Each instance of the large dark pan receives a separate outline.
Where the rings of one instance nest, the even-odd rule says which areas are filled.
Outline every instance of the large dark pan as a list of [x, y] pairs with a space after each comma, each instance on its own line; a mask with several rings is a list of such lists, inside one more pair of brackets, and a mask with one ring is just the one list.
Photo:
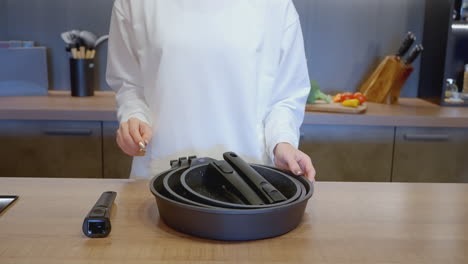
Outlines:
[[279, 236], [293, 230], [301, 222], [308, 200], [312, 197], [313, 191], [313, 183], [302, 177], [295, 178], [304, 186], [306, 192], [305, 196], [291, 203], [269, 208], [247, 210], [237, 209], [211, 208], [201, 207], [180, 202], [171, 198], [163, 184], [163, 179], [172, 171], [167, 171], [154, 177], [150, 183], [150, 189], [155, 197], [160, 215], [164, 222], [172, 228], [178, 231], [195, 236], [210, 239], [232, 241], [254, 240]]
[[202, 204], [225, 208], [250, 209], [275, 207], [290, 203], [306, 195], [305, 187], [296, 179], [276, 170], [260, 166], [252, 165], [252, 168], [260, 174], [270, 183], [282, 193], [287, 199], [283, 202], [268, 204], [253, 205], [247, 204], [237, 197], [236, 190], [226, 183], [224, 178], [214, 173], [209, 173], [209, 165], [205, 164], [192, 167], [184, 171], [178, 180], [181, 184], [180, 191], [184, 193], [186, 197], [189, 196], [191, 200]]

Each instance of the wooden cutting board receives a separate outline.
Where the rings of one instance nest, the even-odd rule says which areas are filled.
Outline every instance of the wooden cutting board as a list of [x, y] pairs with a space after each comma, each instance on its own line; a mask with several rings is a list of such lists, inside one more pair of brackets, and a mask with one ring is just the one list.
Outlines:
[[364, 104], [357, 107], [358, 108], [348, 107], [342, 106], [341, 103], [327, 103], [324, 101], [319, 100], [315, 102], [317, 103], [311, 104], [307, 104], [306, 107], [306, 111], [313, 112], [322, 112], [339, 113], [356, 114], [360, 114], [364, 113], [367, 109], [367, 105], [365, 102]]

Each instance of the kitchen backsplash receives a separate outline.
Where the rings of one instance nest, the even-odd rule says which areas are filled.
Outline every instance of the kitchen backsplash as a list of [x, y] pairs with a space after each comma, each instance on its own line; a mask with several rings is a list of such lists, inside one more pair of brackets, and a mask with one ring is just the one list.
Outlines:
[[[343, 90], [354, 91], [363, 78], [385, 55], [396, 53], [401, 40], [407, 31], [413, 31], [421, 42], [423, 32], [425, 0], [294, 0], [301, 17], [311, 78], [316, 79], [324, 91], [330, 93]], [[48, 48], [50, 89], [69, 90], [69, 72], [68, 61], [60, 33], [74, 28], [90, 30], [98, 35], [107, 34], [112, 7], [114, 0], [0, 0], [0, 40], [18, 39], [23, 40], [34, 40]], [[107, 45], [101, 45], [97, 61], [99, 72], [98, 85], [100, 90], [109, 90], [104, 80]], [[415, 72], [409, 80], [402, 92], [403, 96], [414, 97], [417, 93], [419, 77], [419, 59], [417, 60]]]

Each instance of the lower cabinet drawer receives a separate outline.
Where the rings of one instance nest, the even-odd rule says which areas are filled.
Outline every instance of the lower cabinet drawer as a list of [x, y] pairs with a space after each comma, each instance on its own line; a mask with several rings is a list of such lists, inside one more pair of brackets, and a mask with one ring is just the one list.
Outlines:
[[393, 177], [393, 181], [404, 182], [442, 182], [453, 183], [468, 182], [468, 129], [464, 128], [429, 128], [399, 127], [396, 132]]
[[318, 125], [304, 125], [301, 129], [301, 139], [299, 148], [310, 156], [317, 171], [317, 180], [322, 181], [369, 181], [386, 182], [390, 181], [391, 173], [391, 164], [393, 148], [394, 131], [394, 127], [381, 127]]
[[101, 129], [101, 122], [46, 121], [0, 121], [0, 177], [49, 177], [72, 178], [102, 178], [102, 152]]
[[119, 126], [119, 122], [103, 122], [103, 164], [104, 168], [103, 172], [104, 178], [129, 178], [130, 174], [132, 161], [132, 157], [125, 154], [118, 146], [116, 142], [116, 133]]

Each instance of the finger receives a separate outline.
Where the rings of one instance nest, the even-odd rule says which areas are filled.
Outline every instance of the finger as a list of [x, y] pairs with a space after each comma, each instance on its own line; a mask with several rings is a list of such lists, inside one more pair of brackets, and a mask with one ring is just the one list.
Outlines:
[[289, 159], [287, 163], [288, 165], [288, 169], [296, 175], [302, 175], [303, 173], [303, 172], [300, 166], [296, 160], [291, 158], [292, 159]]
[[139, 127], [140, 133], [143, 139], [145, 145], [147, 145], [152, 139], [152, 130], [150, 126], [146, 123], [144, 122], [140, 122], [140, 126]]
[[128, 121], [128, 125], [129, 133], [132, 138], [134, 143], [139, 146], [140, 142], [145, 144], [140, 132], [140, 121], [137, 119], [133, 118]]
[[125, 144], [124, 144], [122, 136], [120, 130], [117, 132], [116, 141], [119, 147], [125, 154], [130, 156], [134, 156], [132, 152], [126, 148]]
[[122, 144], [127, 151], [129, 155], [135, 156], [139, 155], [139, 148], [138, 144], [135, 143], [129, 132], [128, 124], [126, 123], [122, 123], [120, 131], [121, 131], [122, 143]]
[[299, 164], [305, 173], [305, 176], [310, 180], [314, 182], [315, 182], [315, 178], [316, 174], [315, 168], [314, 168], [311, 160], [309, 157], [305, 157], [299, 161]]

